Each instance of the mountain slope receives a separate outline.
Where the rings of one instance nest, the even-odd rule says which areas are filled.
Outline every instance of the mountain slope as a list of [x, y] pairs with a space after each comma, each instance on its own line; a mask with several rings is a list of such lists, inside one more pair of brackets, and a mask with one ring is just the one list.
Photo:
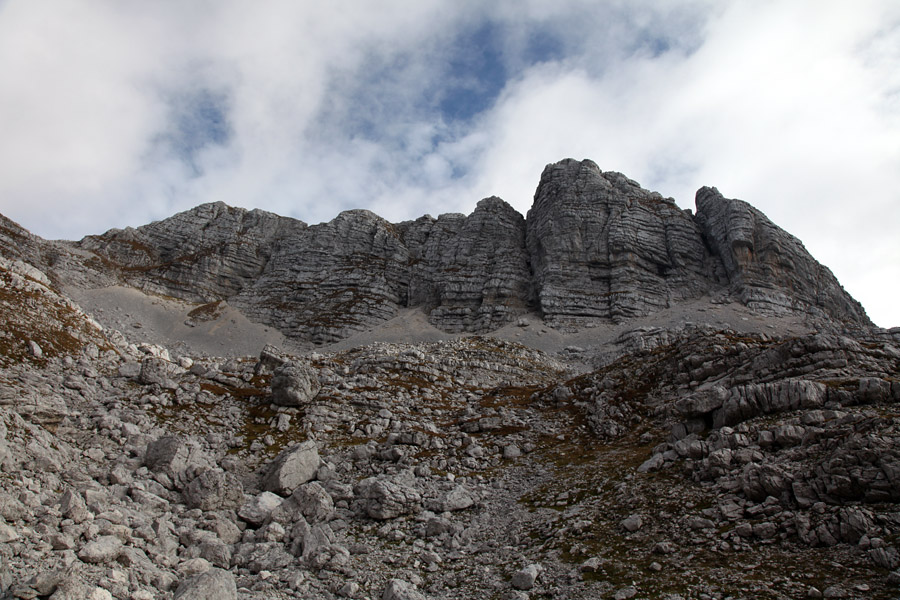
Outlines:
[[[134, 230], [114, 231], [73, 243], [43, 241], [5, 220], [0, 229], [0, 598], [191, 598], [246, 600], [302, 598], [667, 598], [894, 598], [900, 579], [900, 333], [871, 328], [861, 309], [798, 242], [744, 203], [701, 189], [696, 216], [589, 161], [564, 161], [546, 169], [527, 220], [498, 198], [485, 199], [471, 215], [446, 215], [393, 225], [366, 211], [350, 211], [321, 226], [213, 203]], [[314, 353], [286, 347], [298, 339], [322, 342]], [[95, 321], [71, 297], [93, 303]]]

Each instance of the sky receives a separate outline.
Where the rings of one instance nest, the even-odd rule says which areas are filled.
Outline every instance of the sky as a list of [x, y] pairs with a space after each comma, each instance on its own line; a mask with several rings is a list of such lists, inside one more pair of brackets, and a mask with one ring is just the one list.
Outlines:
[[481, 198], [497, 194], [525, 215], [544, 166], [564, 158], [593, 159], [603, 170], [618, 171], [689, 209], [700, 186], [715, 186], [727, 197], [745, 199], [802, 241], [814, 257], [830, 268], [880, 327], [900, 326], [900, 3], [895, 0], [491, 0], [254, 0], [0, 0], [0, 212], [43, 238], [72, 240], [118, 227], [138, 226], [211, 201], [267, 210], [313, 223], [331, 220], [343, 209], [366, 208], [394, 222], [450, 212], [470, 213]]

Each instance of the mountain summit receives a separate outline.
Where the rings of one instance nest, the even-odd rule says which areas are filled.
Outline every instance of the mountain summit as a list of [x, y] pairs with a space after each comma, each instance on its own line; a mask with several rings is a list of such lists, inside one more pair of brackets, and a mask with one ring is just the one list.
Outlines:
[[745, 202], [725, 198], [712, 187], [698, 191], [696, 215], [618, 173], [601, 171], [594, 162], [568, 159], [545, 167], [526, 219], [498, 197], [483, 199], [471, 215], [449, 214], [393, 224], [363, 209], [344, 212], [328, 223], [312, 225], [258, 210], [247, 210], [209, 203], [150, 225], [89, 236], [70, 247], [95, 258], [82, 263], [94, 275], [79, 275], [93, 282], [121, 283], [138, 289], [198, 303], [226, 302], [254, 321], [277, 329], [292, 339], [319, 344], [333, 342], [380, 325], [407, 308], [420, 308], [434, 327], [447, 332], [489, 332], [532, 312], [556, 329], [570, 330], [602, 322], [617, 323], [646, 316], [705, 295], [738, 302], [763, 315], [797, 314], [850, 327], [871, 327], [863, 308], [845, 292], [829, 270], [814, 260], [800, 242]]

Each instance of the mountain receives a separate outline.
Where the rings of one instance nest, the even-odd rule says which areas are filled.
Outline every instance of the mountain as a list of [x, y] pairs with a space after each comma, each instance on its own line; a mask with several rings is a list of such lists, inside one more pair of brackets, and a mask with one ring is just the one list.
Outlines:
[[563, 160], [545, 169], [526, 217], [498, 198], [483, 199], [470, 216], [452, 214], [393, 224], [367, 211], [348, 211], [318, 226], [260, 211], [209, 204], [136, 229], [114, 230], [76, 242], [43, 240], [3, 217], [0, 225], [0, 598], [260, 599], [315, 598], [449, 599], [478, 598], [894, 598], [900, 575], [900, 331], [874, 328], [862, 308], [797, 240], [746, 203], [703, 187], [693, 212], [589, 161]]
[[592, 161], [567, 160], [546, 167], [526, 219], [497, 197], [482, 200], [471, 215], [448, 214], [394, 225], [365, 210], [346, 211], [330, 222], [312, 226], [258, 210], [248, 211], [219, 203], [205, 205], [150, 225], [87, 237], [74, 246], [95, 256], [98, 267], [126, 284], [153, 293], [201, 303], [226, 301], [251, 319], [278, 329], [290, 338], [322, 344], [333, 342], [392, 319], [403, 308], [421, 308], [434, 326], [447, 332], [490, 332], [533, 310], [554, 328], [581, 327], [595, 320], [617, 322], [643, 317], [688, 300], [706, 296], [729, 296], [763, 314], [800, 313], [851, 326], [872, 327], [862, 308], [842, 288], [830, 271], [812, 258], [802, 244], [743, 201], [727, 199], [710, 187], [698, 191], [696, 216], [618, 173], [602, 172]]

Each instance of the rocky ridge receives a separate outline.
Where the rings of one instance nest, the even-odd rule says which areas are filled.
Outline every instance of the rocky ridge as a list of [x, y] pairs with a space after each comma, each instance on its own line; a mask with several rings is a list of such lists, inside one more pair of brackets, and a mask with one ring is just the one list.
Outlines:
[[346, 211], [328, 223], [313, 225], [267, 213], [208, 204], [153, 224], [88, 237], [75, 244], [56, 243], [55, 268], [46, 262], [33, 261], [77, 288], [123, 283], [145, 291], [199, 303], [227, 302], [254, 321], [276, 328], [296, 341], [327, 344], [367, 330], [396, 316], [402, 308], [421, 308], [432, 324], [446, 332], [490, 333], [528, 312], [535, 312], [552, 327], [571, 330], [598, 322], [620, 322], [643, 317], [686, 301], [709, 295], [732, 298], [764, 314], [803, 314], [822, 323], [839, 322], [844, 326], [872, 327], [861, 306], [846, 293], [831, 273], [808, 254], [802, 244], [743, 201], [727, 199], [710, 187], [698, 191], [696, 215], [618, 173], [601, 171], [594, 162], [569, 160], [546, 167], [526, 219], [498, 197], [482, 200], [471, 215], [447, 214], [394, 225], [365, 210]]
[[[617, 174], [602, 173], [590, 162], [564, 161], [545, 170], [532, 213], [525, 220], [497, 198], [483, 201], [471, 216], [446, 215], [393, 226], [362, 210], [317, 227], [211, 204], [152, 227], [174, 230], [143, 246], [145, 231], [118, 232], [116, 259], [103, 256], [106, 241], [46, 242], [5, 221], [0, 228], [0, 513], [0, 596], [7, 598], [217, 598], [669, 598], [895, 598], [900, 584], [900, 411], [900, 333], [873, 329], [824, 268], [802, 256], [802, 247], [746, 205], [702, 189], [696, 218]], [[439, 341], [321, 346], [313, 351], [266, 346], [251, 356], [218, 356], [196, 350], [187, 339], [171, 348], [129, 308], [111, 329], [108, 312], [90, 315], [69, 296], [69, 289], [130, 281], [148, 291], [176, 290], [194, 277], [203, 279], [202, 294], [230, 294], [227, 303], [198, 295], [186, 329], [243, 327], [230, 306], [256, 306], [271, 286], [281, 285], [287, 329], [323, 342], [382, 320], [399, 306], [418, 306], [452, 332]], [[343, 324], [324, 324], [309, 297], [314, 294], [347, 317]], [[523, 345], [552, 336], [580, 341], [550, 352]], [[117, 263], [132, 252], [149, 258], [141, 268], [124, 269]], [[211, 219], [207, 233], [178, 239], [173, 231], [192, 229]], [[248, 241], [219, 249], [218, 242], [242, 230]], [[327, 285], [302, 287], [316, 264]], [[492, 328], [515, 319], [494, 334], [466, 335], [469, 328]], [[289, 269], [302, 293], [281, 282]], [[361, 303], [346, 296], [349, 279]], [[595, 304], [581, 291], [595, 285]]]

